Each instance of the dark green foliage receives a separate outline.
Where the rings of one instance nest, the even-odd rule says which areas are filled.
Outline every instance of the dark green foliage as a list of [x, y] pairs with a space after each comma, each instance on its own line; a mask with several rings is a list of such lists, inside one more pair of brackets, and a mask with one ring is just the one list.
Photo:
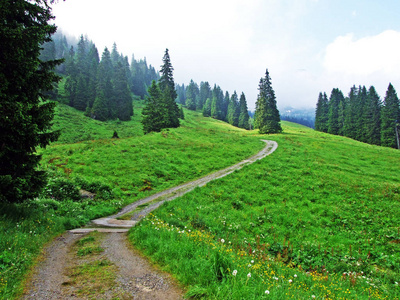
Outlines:
[[392, 84], [389, 84], [383, 104], [382, 112], [381, 117], [381, 145], [389, 147], [397, 148], [396, 127], [400, 119], [400, 115], [399, 100], [396, 92]]
[[163, 64], [161, 67], [160, 74], [161, 72], [161, 77], [159, 81], [160, 88], [162, 92], [165, 92], [168, 88], [170, 95], [171, 98], [175, 101], [176, 97], [177, 99], [177, 94], [175, 90], [175, 85], [173, 77], [173, 70], [174, 70], [171, 63], [168, 49], [166, 49], [163, 59]]
[[279, 133], [283, 131], [280, 124], [280, 117], [276, 102], [275, 95], [274, 91], [271, 84], [271, 79], [269, 75], [268, 69], [267, 68], [265, 78], [260, 78], [259, 88], [259, 92], [256, 103], [255, 118], [255, 128], [258, 128], [261, 134]]
[[133, 114], [133, 106], [132, 102], [133, 100], [130, 93], [127, 78], [126, 71], [124, 67], [121, 62], [117, 62], [115, 69], [114, 90], [114, 98], [116, 106], [117, 112], [117, 117], [122, 121], [126, 121], [130, 120], [130, 119]]
[[240, 95], [239, 110], [239, 117], [238, 126], [239, 128], [243, 128], [248, 130], [250, 126], [249, 121], [249, 117], [247, 103], [244, 93], [242, 91], [241, 97]]
[[60, 79], [54, 74], [53, 69], [60, 61], [55, 60], [43, 61], [39, 59], [42, 43], [51, 41], [50, 37], [56, 30], [56, 26], [47, 23], [52, 19], [51, 10], [46, 0], [29, 1], [15, 0], [15, 1], [0, 1], [0, 38], [1, 42], [0, 53], [0, 188], [0, 202], [20, 202], [38, 195], [46, 183], [46, 173], [36, 169], [41, 157], [35, 153], [37, 147], [45, 147], [51, 142], [56, 140], [59, 134], [58, 132], [50, 132], [51, 128], [55, 104], [51, 102], [45, 102], [47, 90], [52, 90], [53, 84]]
[[364, 120], [365, 142], [371, 144], [380, 145], [381, 127], [381, 118], [380, 120], [381, 112], [381, 108], [382, 104], [380, 98], [377, 93], [374, 87], [372, 85], [368, 92], [367, 101], [364, 112], [363, 116]]
[[344, 97], [342, 93], [338, 88], [332, 90], [330, 98], [328, 104], [328, 133], [334, 134], [338, 135], [341, 128], [343, 128], [342, 124], [339, 124], [339, 107], [342, 102], [341, 106], [343, 107]]
[[153, 81], [151, 86], [148, 91], [149, 96], [146, 101], [146, 105], [142, 111], [142, 118], [143, 130], [145, 134], [153, 131], [158, 132], [162, 130], [160, 129], [166, 128], [167, 123], [165, 119], [167, 115], [167, 108], [163, 100], [162, 93], [158, 85]]
[[202, 110], [207, 100], [208, 99], [212, 97], [212, 93], [211, 88], [208, 82], [201, 82], [200, 85], [200, 87], [198, 101], [196, 104], [196, 109], [200, 110], [201, 108]]
[[326, 93], [323, 93], [325, 94], [320, 93], [318, 98], [316, 110], [315, 121], [315, 128], [317, 131], [326, 132], [328, 131], [327, 125], [329, 108], [328, 107], [328, 99]]
[[[393, 87], [390, 83], [389, 85], [383, 105], [373, 85], [367, 90], [365, 86], [351, 87], [348, 97], [344, 98], [341, 91], [333, 88], [329, 103], [324, 96], [320, 93], [317, 104], [315, 124], [315, 129], [319, 131], [328, 132], [332, 134], [345, 136], [366, 143], [397, 148], [396, 123], [400, 118], [399, 100]], [[326, 111], [329, 112], [326, 118]]]
[[199, 88], [197, 84], [196, 84], [192, 79], [186, 89], [186, 107], [191, 110], [196, 110], [197, 105], [196, 100], [199, 96]]
[[210, 117], [211, 115], [211, 99], [209, 98], [207, 98], [203, 107], [203, 111], [202, 112], [204, 117]]
[[227, 122], [232, 125], [234, 126], [238, 126], [240, 109], [239, 106], [238, 97], [236, 92], [235, 90], [230, 99], [230, 101], [228, 106], [227, 117]]

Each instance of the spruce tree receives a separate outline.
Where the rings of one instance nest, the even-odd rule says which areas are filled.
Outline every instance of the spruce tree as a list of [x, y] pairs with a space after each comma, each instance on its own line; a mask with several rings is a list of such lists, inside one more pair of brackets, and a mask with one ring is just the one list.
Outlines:
[[358, 95], [358, 90], [354, 85], [350, 90], [348, 98], [346, 107], [345, 108], [345, 120], [343, 132], [344, 136], [354, 139], [356, 138], [356, 123]]
[[170, 50], [166, 49], [163, 59], [163, 64], [161, 67], [160, 74], [161, 72], [161, 77], [159, 81], [159, 86], [161, 91], [164, 92], [167, 88], [168, 86], [169, 90], [170, 96], [175, 102], [176, 97], [177, 99], [177, 94], [175, 90], [175, 85], [173, 77], [173, 68], [170, 60], [169, 51]]
[[161, 131], [161, 129], [166, 128], [167, 124], [166, 123], [167, 108], [164, 101], [162, 100], [163, 96], [161, 90], [154, 80], [152, 84], [148, 90], [149, 95], [146, 100], [146, 104], [142, 111], [142, 118], [143, 130], [145, 134], [152, 132], [152, 131], [157, 132]]
[[203, 108], [206, 101], [208, 99], [212, 97], [212, 93], [211, 88], [208, 82], [201, 82], [200, 85], [199, 96], [199, 100], [197, 104], [196, 102], [197, 107], [195, 108], [200, 109], [202, 109]]
[[171, 63], [169, 53], [167, 48], [163, 58], [163, 64], [160, 71], [161, 77], [158, 84], [160, 89], [162, 93], [163, 100], [167, 108], [167, 123], [165, 128], [170, 128], [170, 127], [174, 128], [179, 127], [180, 123], [179, 124], [179, 119], [180, 113], [179, 108], [176, 102], [177, 94], [175, 89], [175, 85], [173, 77], [173, 68]]
[[248, 130], [250, 125], [249, 124], [249, 117], [247, 103], [246, 98], [244, 93], [242, 91], [241, 97], [240, 95], [239, 110], [239, 116], [238, 127], [243, 128]]
[[115, 68], [114, 89], [114, 98], [116, 105], [117, 112], [117, 116], [121, 121], [125, 121], [129, 120], [133, 114], [133, 106], [132, 102], [133, 100], [131, 96], [128, 84], [127, 76], [125, 68], [122, 63], [123, 62], [118, 62]]
[[382, 104], [379, 96], [373, 86], [371, 86], [368, 91], [367, 100], [363, 117], [365, 121], [364, 123], [365, 141], [370, 144], [380, 145], [381, 125], [381, 106]]
[[280, 124], [280, 117], [277, 105], [274, 91], [271, 84], [271, 79], [269, 75], [268, 69], [267, 68], [265, 78], [260, 78], [259, 88], [259, 92], [256, 103], [255, 118], [255, 128], [259, 129], [260, 134], [278, 133], [283, 131]]
[[239, 115], [240, 111], [239, 110], [239, 106], [238, 97], [236, 92], [235, 90], [230, 99], [230, 101], [228, 106], [227, 117], [227, 122], [230, 124], [234, 126], [238, 126], [239, 119]]
[[335, 88], [334, 88], [331, 93], [331, 94], [328, 105], [328, 133], [336, 135], [338, 135], [340, 130], [341, 130], [339, 122], [339, 104], [344, 101], [344, 97], [342, 93], [339, 89]]
[[29, 1], [19, 0], [12, 1], [0, 1], [0, 38], [1, 42], [0, 51], [0, 187], [0, 202], [20, 202], [38, 195], [46, 183], [46, 173], [37, 169], [41, 156], [37, 154], [37, 147], [45, 147], [51, 142], [56, 140], [60, 133], [51, 131], [55, 102], [46, 102], [46, 91], [51, 90], [54, 83], [60, 79], [52, 70], [62, 61], [51, 60], [44, 62], [39, 58], [42, 44], [51, 41], [51, 36], [56, 30], [56, 26], [49, 23], [53, 18], [48, 2], [44, 0]]
[[315, 130], [323, 132], [327, 132], [328, 130], [328, 112], [329, 110], [328, 105], [328, 101], [326, 93], [322, 94], [320, 91], [319, 95], [316, 108], [315, 123]]
[[211, 99], [209, 98], [207, 98], [203, 107], [203, 109], [202, 113], [204, 117], [210, 117], [211, 115]]
[[383, 105], [381, 116], [381, 145], [388, 147], [397, 148], [396, 127], [400, 119], [400, 115], [399, 100], [396, 92], [394, 88], [390, 82], [387, 90]]

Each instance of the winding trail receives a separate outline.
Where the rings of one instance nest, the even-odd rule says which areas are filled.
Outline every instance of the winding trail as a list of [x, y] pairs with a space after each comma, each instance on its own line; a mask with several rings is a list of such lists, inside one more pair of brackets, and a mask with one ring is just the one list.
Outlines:
[[[65, 285], [69, 280], [67, 270], [79, 264], [74, 253], [73, 247], [76, 242], [91, 231], [98, 231], [103, 235], [102, 246], [104, 251], [97, 259], [108, 259], [118, 268], [117, 281], [112, 291], [108, 294], [90, 295], [90, 299], [114, 299], [115, 293], [125, 295], [120, 299], [183, 299], [184, 292], [170, 275], [157, 269], [144, 258], [131, 246], [127, 240], [126, 232], [138, 222], [143, 217], [161, 205], [166, 201], [170, 201], [189, 192], [195, 188], [203, 186], [215, 179], [221, 178], [271, 154], [277, 149], [278, 145], [275, 141], [261, 140], [267, 144], [260, 152], [234, 165], [195, 180], [155, 194], [137, 201], [125, 207], [118, 213], [108, 217], [92, 220], [93, 226], [89, 228], [81, 228], [68, 231], [49, 244], [44, 250], [43, 258], [35, 269], [30, 280], [26, 283], [23, 299], [89, 299], [89, 297], [79, 298], [74, 292], [74, 287]], [[129, 214], [129, 220], [121, 220], [117, 218]]]

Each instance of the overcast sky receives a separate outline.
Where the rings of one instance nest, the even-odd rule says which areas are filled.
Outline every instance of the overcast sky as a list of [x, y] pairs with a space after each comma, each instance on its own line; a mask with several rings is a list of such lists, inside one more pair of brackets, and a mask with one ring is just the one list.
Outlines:
[[133, 53], [136, 59], [146, 57], [147, 62], [159, 70], [165, 50], [169, 49], [175, 82], [188, 84], [192, 78], [197, 83], [207, 81], [213, 86], [215, 82], [225, 91], [244, 92], [250, 109], [254, 109], [258, 91], [258, 83], [268, 67], [279, 108], [289, 105], [296, 107], [315, 107], [319, 91], [327, 92], [328, 96], [333, 88], [339, 87], [346, 96], [352, 85], [374, 85], [382, 99], [390, 81], [400, 93], [400, 0], [199, 0], [65, 0], [53, 5], [53, 13], [56, 17], [55, 22], [62, 31], [77, 37], [84, 34], [95, 43], [101, 55], [106, 45], [110, 50], [115, 41], [119, 51], [131, 58]]

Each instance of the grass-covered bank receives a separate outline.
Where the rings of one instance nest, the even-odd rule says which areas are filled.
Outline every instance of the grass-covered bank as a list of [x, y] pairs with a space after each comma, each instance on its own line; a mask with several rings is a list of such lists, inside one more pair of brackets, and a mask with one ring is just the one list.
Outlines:
[[[209, 173], [234, 164], [261, 150], [264, 144], [257, 135], [231, 126], [226, 123], [203, 117], [198, 113], [186, 110], [186, 115], [181, 127], [156, 133], [152, 133], [142, 136], [134, 136], [117, 139], [105, 138], [72, 143], [54, 145], [43, 151], [43, 165], [56, 168], [65, 173], [71, 178], [77, 176], [90, 180], [94, 178], [105, 182], [122, 191], [125, 203], [129, 203], [154, 193], [203, 176]], [[88, 134], [92, 136], [96, 134], [89, 130]]]
[[[12, 299], [21, 292], [22, 283], [43, 248], [44, 244], [65, 230], [83, 225], [92, 219], [114, 213], [125, 204], [147, 195], [205, 175], [210, 172], [229, 166], [259, 151], [264, 145], [255, 134], [232, 127], [225, 123], [202, 117], [199, 113], [186, 111], [186, 119], [180, 128], [143, 136], [141, 126], [139, 122], [140, 108], [135, 106], [136, 117], [130, 122], [122, 123], [111, 121], [103, 123], [84, 117], [82, 113], [60, 104], [55, 120], [56, 128], [63, 130], [60, 140], [46, 149], [40, 151], [43, 156], [42, 167], [50, 171], [50, 182], [41, 198], [17, 205], [2, 204], [0, 208], [0, 292], [0, 299]], [[94, 199], [87, 198], [81, 199], [78, 194], [79, 188], [97, 194]], [[111, 139], [114, 130], [118, 132], [120, 139]]]
[[259, 299], [263, 297], [277, 299], [329, 299], [396, 299], [400, 297], [400, 238], [399, 234], [400, 214], [400, 199], [398, 171], [400, 166], [400, 153], [396, 150], [363, 144], [348, 139], [316, 132], [300, 126], [285, 123], [284, 134], [268, 137], [278, 142], [279, 147], [272, 155], [229, 176], [212, 182], [163, 206], [131, 231], [130, 237], [134, 244], [192, 288], [188, 295], [202, 295], [212, 299]]

